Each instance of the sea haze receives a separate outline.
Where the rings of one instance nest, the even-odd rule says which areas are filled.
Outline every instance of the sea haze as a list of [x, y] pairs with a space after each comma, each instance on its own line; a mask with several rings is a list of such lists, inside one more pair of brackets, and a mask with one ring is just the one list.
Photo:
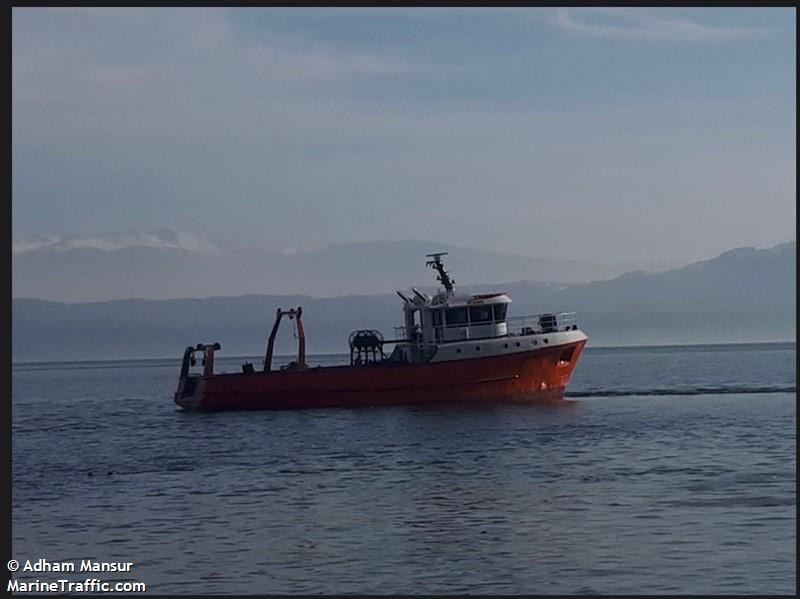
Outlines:
[[[148, 591], [167, 594], [214, 593], [562, 593], [793, 594], [796, 589], [796, 345], [778, 344], [586, 349], [569, 390], [570, 401], [561, 406], [409, 407], [206, 414], [181, 412], [172, 402], [180, 360], [21, 364], [13, 366], [13, 555], [15, 559], [79, 560], [92, 558], [135, 562], [132, 573], [114, 578], [146, 582]], [[311, 363], [334, 364], [347, 358], [341, 356], [311, 356]], [[219, 370], [238, 370], [241, 359], [222, 359]]]

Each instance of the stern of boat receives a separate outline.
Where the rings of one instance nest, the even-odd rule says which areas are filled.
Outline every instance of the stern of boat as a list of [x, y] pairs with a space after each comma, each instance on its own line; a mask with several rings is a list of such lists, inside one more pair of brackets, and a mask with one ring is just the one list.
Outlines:
[[202, 395], [201, 391], [203, 384], [203, 380], [201, 375], [190, 375], [180, 379], [174, 397], [175, 403], [181, 407], [188, 410], [195, 409], [199, 409]]
[[[221, 348], [219, 343], [212, 344], [198, 344], [194, 346], [188, 346], [184, 351], [178, 385], [174, 395], [175, 403], [186, 410], [199, 409], [202, 402], [204, 382], [207, 377], [213, 376], [215, 352]], [[202, 353], [202, 374], [192, 372], [192, 368], [197, 362], [196, 353]]]

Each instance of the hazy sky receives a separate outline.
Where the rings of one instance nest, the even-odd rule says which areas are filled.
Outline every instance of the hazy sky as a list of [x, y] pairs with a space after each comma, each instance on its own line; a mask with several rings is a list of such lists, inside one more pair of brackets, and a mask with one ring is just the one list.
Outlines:
[[86, 234], [170, 227], [211, 237], [304, 243], [390, 239], [427, 239], [532, 255], [598, 260], [694, 260], [742, 245], [768, 246], [795, 238], [795, 38], [795, 9], [169, 9], [86, 9], [14, 8], [13, 13], [13, 234]]

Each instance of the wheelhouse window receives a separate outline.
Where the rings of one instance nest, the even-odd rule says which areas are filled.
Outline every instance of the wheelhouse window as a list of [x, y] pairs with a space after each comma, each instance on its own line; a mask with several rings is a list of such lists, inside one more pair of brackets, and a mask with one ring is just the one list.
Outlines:
[[502, 303], [503, 304], [497, 303], [499, 304], [493, 304], [494, 322], [505, 322], [508, 304]]
[[439, 327], [443, 324], [442, 321], [442, 312], [444, 311], [436, 309], [438, 310], [432, 310], [432, 314], [433, 326], [435, 327]]
[[473, 306], [469, 308], [470, 323], [472, 324], [490, 323], [492, 320], [492, 305], [484, 305], [482, 306]]
[[467, 318], [467, 308], [451, 308], [446, 310], [446, 321], [447, 325], [466, 325], [468, 321]]

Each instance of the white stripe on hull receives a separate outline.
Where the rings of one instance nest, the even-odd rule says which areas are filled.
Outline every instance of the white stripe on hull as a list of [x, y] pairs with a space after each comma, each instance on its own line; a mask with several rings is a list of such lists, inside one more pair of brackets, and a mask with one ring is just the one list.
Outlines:
[[587, 336], [581, 330], [574, 330], [518, 336], [508, 336], [496, 338], [480, 339], [440, 344], [430, 363], [456, 360], [460, 360], [527, 352], [538, 349], [546, 349], [586, 340]]

